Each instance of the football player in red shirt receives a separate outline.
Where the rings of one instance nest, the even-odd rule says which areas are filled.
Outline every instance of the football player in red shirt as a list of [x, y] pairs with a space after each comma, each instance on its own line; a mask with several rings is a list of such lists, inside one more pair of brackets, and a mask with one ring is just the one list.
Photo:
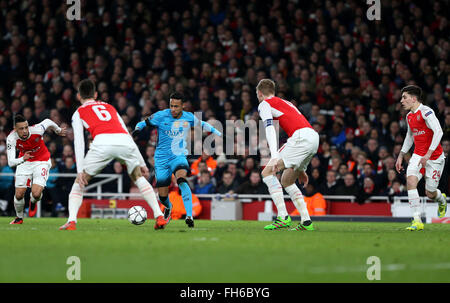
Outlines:
[[[23, 214], [25, 202], [24, 197], [27, 188], [31, 187], [30, 203], [29, 210], [29, 217], [34, 217], [37, 211], [36, 204], [42, 199], [42, 193], [47, 181], [49, 170], [51, 167], [50, 154], [43, 140], [43, 134], [48, 129], [52, 129], [57, 134], [61, 136], [66, 136], [66, 131], [65, 127], [61, 128], [50, 119], [46, 119], [40, 123], [29, 127], [27, 120], [21, 115], [14, 116], [14, 130], [7, 136], [7, 146], [8, 164], [11, 168], [17, 166], [15, 174], [15, 188], [14, 205], [16, 212], [16, 217], [10, 224], [23, 224]], [[19, 150], [19, 158], [16, 158], [16, 149]]]
[[437, 188], [445, 165], [445, 159], [440, 142], [443, 132], [439, 122], [433, 110], [429, 107], [421, 103], [422, 99], [422, 89], [414, 85], [405, 86], [401, 91], [402, 94], [401, 103], [404, 109], [409, 111], [406, 117], [407, 121], [408, 129], [401, 151], [396, 162], [396, 170], [400, 173], [403, 169], [402, 165], [404, 154], [408, 152], [413, 144], [413, 142], [415, 146], [413, 154], [409, 161], [406, 173], [407, 179], [408, 200], [413, 214], [413, 223], [406, 229], [412, 231], [424, 229], [424, 225], [421, 220], [421, 216], [420, 198], [417, 189], [417, 185], [421, 178], [425, 175], [425, 191], [428, 198], [438, 203], [438, 216], [441, 218], [445, 215], [447, 207], [446, 196]]
[[[319, 134], [313, 129], [308, 121], [292, 103], [275, 96], [275, 82], [269, 79], [262, 79], [258, 84], [256, 88], [257, 97], [260, 103], [258, 108], [259, 114], [264, 123], [266, 135], [270, 150], [271, 155], [271, 159], [262, 172], [263, 181], [268, 187], [269, 192], [277, 208], [278, 212], [276, 220], [271, 224], [265, 227], [266, 230], [271, 230], [290, 227], [291, 223], [291, 219], [286, 210], [281, 183], [284, 188], [299, 211], [301, 216], [301, 223], [293, 230], [315, 230], [308, 213], [307, 207], [300, 189], [296, 186], [295, 181], [298, 179], [306, 185], [308, 182], [308, 177], [305, 171], [312, 158], [317, 152], [319, 144]], [[289, 138], [286, 143], [278, 151], [278, 143], [275, 128], [273, 124], [273, 120], [278, 120], [281, 128], [288, 134]], [[283, 171], [280, 184], [276, 176], [277, 171]]]
[[[72, 117], [72, 125], [74, 133], [74, 141], [77, 170], [77, 176], [69, 195], [69, 215], [68, 222], [59, 228], [62, 230], [75, 230], [78, 211], [82, 203], [84, 186], [110, 162], [114, 159], [126, 164], [128, 173], [131, 179], [136, 185], [146, 201], [152, 209], [156, 220], [154, 229], [163, 229], [170, 219], [164, 219], [154, 191], [144, 175], [148, 177], [149, 171], [137, 146], [128, 131], [121, 117], [113, 106], [105, 102], [97, 101], [97, 93], [94, 81], [87, 79], [79, 83], [77, 97], [81, 104]], [[93, 140], [85, 157], [84, 127], [88, 130]]]

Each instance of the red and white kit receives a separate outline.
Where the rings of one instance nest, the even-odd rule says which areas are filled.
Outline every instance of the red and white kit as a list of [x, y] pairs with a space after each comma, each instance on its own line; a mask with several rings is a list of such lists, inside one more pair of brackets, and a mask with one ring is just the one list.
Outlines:
[[[51, 166], [50, 154], [43, 140], [43, 134], [48, 129], [52, 129], [58, 134], [61, 130], [56, 123], [49, 119], [46, 119], [38, 124], [29, 127], [29, 135], [27, 139], [23, 140], [20, 138], [16, 131], [12, 131], [7, 138], [7, 146], [8, 164], [12, 167], [17, 166], [15, 174], [15, 187], [20, 188], [31, 187], [32, 184], [36, 184], [45, 187], [48, 177], [48, 172]], [[23, 158], [24, 153], [30, 151], [32, 157], [25, 161]], [[16, 149], [19, 150], [19, 157], [16, 159]]]
[[[444, 168], [445, 160], [442, 148], [440, 144], [440, 140], [443, 132], [439, 122], [433, 110], [429, 107], [421, 104], [415, 112], [409, 112], [406, 117], [408, 124], [408, 131], [403, 145], [401, 151], [405, 153], [409, 151], [413, 143], [415, 144], [414, 152], [409, 162], [407, 170], [407, 176], [414, 175], [421, 179], [425, 174], [426, 189], [433, 192], [437, 189]], [[425, 168], [419, 167], [419, 163], [421, 159], [429, 150], [434, 150], [430, 158], [427, 162]]]
[[[312, 128], [310, 124], [300, 111], [290, 102], [274, 96], [265, 100], [260, 103], [258, 108], [259, 114], [265, 125], [266, 129], [266, 135], [272, 158], [281, 158], [286, 168], [293, 168], [297, 170], [305, 171], [310, 161], [317, 151], [319, 144], [319, 134]], [[288, 134], [289, 138], [285, 144], [277, 151], [278, 144], [275, 129], [273, 126], [273, 120], [278, 120], [281, 128]]]
[[[127, 166], [128, 173], [130, 173], [138, 166], [145, 166], [145, 162], [140, 153], [138, 148], [127, 130], [126, 126], [114, 107], [107, 103], [93, 100], [89, 100], [79, 107], [72, 117], [72, 125], [74, 133], [74, 141], [77, 172], [80, 173], [84, 171], [91, 176], [98, 174], [111, 160], [116, 159]], [[84, 156], [85, 144], [84, 139], [84, 127], [89, 131], [93, 139], [85, 158]]]

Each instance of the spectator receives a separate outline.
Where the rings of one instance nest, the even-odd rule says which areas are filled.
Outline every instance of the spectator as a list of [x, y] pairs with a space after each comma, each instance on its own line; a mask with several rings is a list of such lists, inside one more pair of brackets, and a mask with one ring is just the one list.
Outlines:
[[250, 157], [246, 157], [243, 162], [244, 163], [242, 167], [244, 171], [246, 181], [247, 179], [248, 181], [251, 172], [257, 168], [254, 158], [249, 156]]
[[202, 152], [202, 155], [196, 160], [191, 164], [191, 174], [195, 176], [196, 175], [198, 175], [200, 171], [199, 167], [199, 163], [201, 162], [205, 162], [206, 164], [206, 169], [211, 173], [209, 174], [214, 175], [214, 172], [217, 166], [217, 164], [216, 160], [214, 160], [212, 156], [207, 154], [204, 152]]
[[[67, 177], [62, 177], [58, 179], [56, 183], [60, 192], [60, 197], [62, 206], [67, 210], [68, 206], [68, 197], [72, 187], [73, 183], [73, 178]], [[76, 168], [74, 160], [71, 156], [67, 156], [64, 161], [60, 166], [59, 169], [60, 173], [67, 173], [76, 174]]]
[[198, 181], [194, 188], [194, 193], [197, 194], [210, 194], [215, 192], [215, 188], [213, 183], [211, 180], [211, 174], [206, 169], [201, 171], [199, 176]]
[[235, 193], [239, 185], [238, 184], [236, 180], [232, 178], [232, 173], [228, 171], [224, 171], [222, 178], [222, 181], [220, 185], [217, 189], [217, 192], [221, 194], [226, 194], [226, 193], [230, 194]]
[[268, 194], [267, 187], [262, 181], [261, 176], [261, 174], [259, 170], [254, 170], [250, 172], [249, 180], [245, 182], [237, 189], [237, 193], [240, 194]]
[[389, 196], [390, 197], [407, 196], [407, 193], [406, 188], [399, 179], [394, 179], [390, 186], [388, 186], [386, 192], [382, 194]]
[[369, 160], [374, 164], [378, 163], [378, 158], [379, 160], [378, 153], [378, 143], [377, 139], [371, 138], [367, 141], [366, 153]]
[[[308, 213], [312, 216], [321, 216], [326, 215], [326, 211], [327, 207], [326, 201], [321, 193], [317, 191], [313, 185], [311, 184], [307, 184], [305, 192], [304, 199], [307, 205], [308, 211]], [[289, 215], [294, 216], [298, 216], [300, 212], [296, 209]]]
[[44, 197], [46, 203], [43, 203], [43, 210], [50, 210], [52, 217], [57, 217], [59, 212], [63, 212], [67, 209], [63, 206], [61, 202], [64, 198], [58, 185], [58, 181], [59, 177], [56, 177], [55, 174], [60, 173], [55, 157], [51, 157], [51, 167], [49, 171], [49, 175], [46, 186], [45, 191]]
[[370, 178], [375, 184], [377, 188], [380, 188], [383, 182], [380, 177], [375, 171], [370, 163], [365, 163], [363, 166], [363, 170], [359, 178], [358, 179], [359, 186], [363, 187], [365, 180], [365, 178]]
[[319, 189], [318, 191], [323, 195], [335, 195], [336, 193], [337, 186], [336, 177], [336, 172], [332, 170], [328, 171], [327, 170], [326, 178], [326, 182], [322, 183], [319, 187]]
[[344, 177], [344, 184], [340, 186], [336, 189], [336, 195], [342, 195], [346, 196], [353, 195], [357, 195], [359, 191], [359, 188], [355, 182], [355, 178], [353, 174], [349, 173], [347, 173]]
[[318, 169], [320, 168], [313, 168], [311, 171], [311, 176], [309, 179], [309, 183], [313, 184], [315, 188], [318, 188], [323, 182], [323, 178], [320, 170]]
[[346, 173], [350, 172], [348, 167], [347, 164], [343, 163], [341, 164], [340, 164], [336, 177], [336, 185], [338, 186], [343, 184], [343, 179]]
[[378, 195], [379, 190], [375, 183], [371, 177], [365, 177], [363, 183], [363, 189], [364, 193], [368, 195], [369, 197], [371, 196]]
[[237, 169], [237, 164], [232, 162], [227, 164], [227, 171], [229, 171], [232, 175], [233, 180], [234, 180], [239, 184], [241, 183], [244, 177], [244, 174], [242, 170], [238, 168]]
[[[0, 197], [4, 204], [1, 204], [0, 211], [6, 215], [13, 212], [13, 199], [15, 190], [14, 189], [14, 175], [11, 176], [0, 176]], [[7, 155], [3, 153], [0, 156], [0, 173], [15, 173], [8, 165]]]
[[[131, 184], [131, 180], [126, 170], [120, 162], [116, 161], [115, 161], [108, 165], [103, 172], [109, 174], [117, 174], [122, 176], [122, 182], [121, 184], [122, 188], [122, 192], [126, 193], [130, 192]], [[117, 192], [118, 190], [118, 182], [120, 181], [112, 181], [102, 185], [102, 191], [105, 192]]]
[[[184, 207], [183, 200], [178, 188], [175, 190], [170, 191], [169, 196], [169, 200], [171, 201], [172, 205], [171, 217], [173, 220], [177, 220], [182, 218], [186, 216], [186, 211]], [[201, 213], [202, 209], [202, 206], [198, 197], [194, 194], [192, 194], [192, 201], [193, 205], [192, 213], [194, 218], [198, 217]]]

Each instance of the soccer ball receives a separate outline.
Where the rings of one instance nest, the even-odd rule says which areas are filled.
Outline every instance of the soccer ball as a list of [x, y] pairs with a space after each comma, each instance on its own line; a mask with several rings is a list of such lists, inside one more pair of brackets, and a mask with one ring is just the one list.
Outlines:
[[147, 217], [147, 213], [145, 209], [141, 206], [134, 206], [128, 210], [128, 219], [132, 224], [136, 225], [140, 225], [144, 223], [146, 221]]

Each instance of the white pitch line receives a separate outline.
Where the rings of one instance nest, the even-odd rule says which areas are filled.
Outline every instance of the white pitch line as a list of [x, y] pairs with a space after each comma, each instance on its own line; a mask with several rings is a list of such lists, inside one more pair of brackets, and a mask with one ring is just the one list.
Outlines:
[[[433, 264], [413, 264], [409, 265], [405, 264], [387, 264], [381, 266], [381, 271], [400, 271], [408, 269], [411, 270], [446, 270], [450, 269], [450, 263], [435, 263]], [[304, 273], [305, 271], [313, 274], [336, 273], [366, 272], [368, 268], [368, 264], [367, 266], [342, 266], [320, 267], [310, 267], [298, 269]]]

